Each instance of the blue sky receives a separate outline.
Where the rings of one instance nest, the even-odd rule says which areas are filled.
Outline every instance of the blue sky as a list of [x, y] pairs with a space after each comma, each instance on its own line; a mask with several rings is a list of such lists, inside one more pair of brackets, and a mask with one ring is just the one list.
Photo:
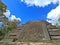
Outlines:
[[[53, 10], [55, 10], [59, 6], [59, 3], [58, 4], [56, 0], [53, 0], [56, 1], [56, 2], [52, 2], [52, 1], [50, 2], [47, 0], [46, 1], [49, 2], [48, 4], [45, 5], [45, 2], [43, 3], [44, 0], [42, 1], [40, 0], [40, 2], [38, 2], [38, 0], [33, 0], [33, 2], [31, 2], [32, 0], [2, 0], [4, 4], [5, 3], [7, 5], [7, 10], [9, 10], [10, 13], [10, 17], [11, 15], [15, 15], [16, 19], [19, 18], [21, 19], [21, 22], [23, 24], [26, 23], [27, 21], [30, 21], [30, 20], [47, 20], [47, 16], [50, 17], [49, 19], [53, 19], [51, 18], [52, 16], [50, 17], [50, 15], [49, 14], [51, 14], [52, 15], [51, 12], [54, 12]], [[36, 3], [33, 3], [35, 1], [35, 2], [38, 2], [39, 4]], [[50, 23], [51, 21], [48, 20]], [[41, 3], [42, 2], [42, 3]], [[41, 4], [41, 5], [40, 4]], [[54, 16], [54, 15], [53, 15]], [[56, 16], [57, 17], [57, 16]], [[52, 22], [53, 22], [53, 21]]]

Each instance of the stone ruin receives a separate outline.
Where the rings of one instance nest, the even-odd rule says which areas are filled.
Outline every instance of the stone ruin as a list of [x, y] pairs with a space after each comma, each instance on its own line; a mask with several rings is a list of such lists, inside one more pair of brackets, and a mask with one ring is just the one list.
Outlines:
[[34, 42], [47, 41], [60, 41], [60, 31], [56, 26], [50, 25], [52, 24], [45, 21], [41, 20], [42, 21], [32, 21], [28, 22], [25, 24], [16, 29], [12, 32], [6, 36], [5, 37], [3, 40], [4, 41], [17, 42]]

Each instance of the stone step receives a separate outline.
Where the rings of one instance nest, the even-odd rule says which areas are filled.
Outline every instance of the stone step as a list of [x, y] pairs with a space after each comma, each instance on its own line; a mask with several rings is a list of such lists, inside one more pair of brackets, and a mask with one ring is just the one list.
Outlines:
[[51, 39], [54, 41], [60, 41], [60, 36], [51, 36]]
[[56, 31], [60, 31], [59, 29], [48, 29], [48, 31], [53, 31], [51, 32]]
[[14, 40], [12, 39], [4, 39], [0, 41], [4, 42], [12, 42]]
[[50, 35], [60, 35], [60, 31], [55, 32], [57, 31], [53, 32], [49, 32]]

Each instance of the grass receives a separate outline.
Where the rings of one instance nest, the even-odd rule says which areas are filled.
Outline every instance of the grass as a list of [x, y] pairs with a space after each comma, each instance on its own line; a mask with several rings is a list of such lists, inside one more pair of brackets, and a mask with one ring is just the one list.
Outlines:
[[60, 45], [60, 42], [0, 42], [0, 45]]

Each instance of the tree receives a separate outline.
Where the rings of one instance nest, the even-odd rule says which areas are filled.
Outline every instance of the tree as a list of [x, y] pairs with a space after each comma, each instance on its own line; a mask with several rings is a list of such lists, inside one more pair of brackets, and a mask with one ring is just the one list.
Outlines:
[[0, 39], [2, 39], [4, 37], [5, 33], [4, 27], [5, 29], [7, 22], [7, 20], [8, 20], [4, 14], [2, 13], [6, 12], [6, 5], [0, 1], [0, 20], [1, 24], [0, 31]]
[[12, 21], [8, 20], [8, 18], [2, 13], [6, 12], [6, 8], [7, 8], [5, 4], [0, 1], [0, 20], [1, 24], [0, 27], [1, 25], [0, 30], [0, 40], [3, 39], [6, 34], [12, 31], [17, 28], [17, 26], [20, 22], [20, 21], [15, 19], [15, 20]]
[[59, 30], [60, 28], [60, 18], [58, 18], [57, 23], [55, 25]]
[[17, 28], [18, 24], [20, 24], [20, 21], [15, 19], [16, 20], [10, 21], [9, 21], [7, 25], [6, 30], [8, 33], [12, 31]]

